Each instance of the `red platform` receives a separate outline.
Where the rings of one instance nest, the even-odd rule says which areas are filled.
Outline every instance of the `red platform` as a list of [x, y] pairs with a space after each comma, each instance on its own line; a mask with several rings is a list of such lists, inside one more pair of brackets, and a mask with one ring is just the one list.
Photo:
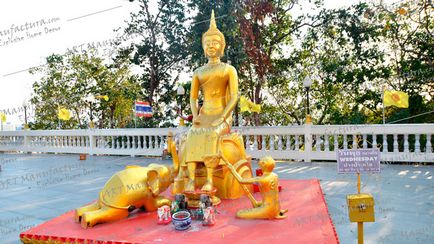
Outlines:
[[[234, 218], [237, 209], [251, 207], [250, 201], [246, 197], [235, 200], [223, 200], [217, 208], [218, 213], [216, 217], [217, 221], [215, 226], [209, 227], [202, 226], [200, 222], [194, 220], [191, 228], [186, 231], [175, 231], [172, 225], [157, 225], [157, 219], [156, 212], [148, 213], [138, 211], [131, 214], [129, 218], [116, 222], [97, 225], [90, 229], [82, 229], [80, 225], [74, 222], [74, 212], [71, 211], [24, 232], [20, 236], [24, 243], [33, 243], [37, 240], [41, 243], [53, 241], [79, 243], [149, 243], [153, 242], [168, 243], [294, 243], [339, 243], [336, 233], [328, 212], [318, 180], [280, 180], [283, 189], [280, 193], [281, 208], [290, 210], [286, 213], [287, 218], [282, 220], [246, 220]], [[256, 192], [255, 196], [259, 201], [260, 195]]]

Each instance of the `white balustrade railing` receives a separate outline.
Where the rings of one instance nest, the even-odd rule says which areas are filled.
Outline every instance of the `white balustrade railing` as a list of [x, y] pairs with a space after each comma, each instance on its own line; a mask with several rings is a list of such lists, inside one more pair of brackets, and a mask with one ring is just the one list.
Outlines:
[[[256, 158], [269, 155], [277, 159], [285, 159], [311, 161], [336, 160], [336, 149], [366, 148], [379, 148], [381, 152], [381, 160], [389, 162], [434, 162], [433, 138], [434, 130], [434, 124], [388, 124], [386, 125], [310, 125], [267, 127], [234, 127], [232, 131], [237, 131], [243, 135], [247, 153]], [[96, 155], [130, 155], [161, 156], [166, 143], [169, 131], [175, 133], [185, 132], [187, 128], [147, 128], [143, 129], [62, 130], [18, 131], [0, 131], [0, 151], [39, 152], [70, 153], [84, 153]]]

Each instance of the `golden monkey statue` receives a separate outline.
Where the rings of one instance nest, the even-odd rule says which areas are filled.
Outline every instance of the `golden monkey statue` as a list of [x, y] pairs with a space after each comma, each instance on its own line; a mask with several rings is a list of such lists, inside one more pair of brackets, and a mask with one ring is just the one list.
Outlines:
[[162, 192], [166, 190], [173, 181], [172, 174], [173, 170], [166, 166], [155, 164], [151, 164], [147, 167], [133, 166], [128, 166], [123, 170], [116, 173], [111, 177], [100, 192], [98, 201], [75, 210], [75, 221], [80, 222], [83, 228], [91, 227], [99, 223], [109, 222], [119, 220], [127, 217], [131, 211], [137, 208], [143, 208], [147, 211], [154, 211], [164, 205], [170, 206], [171, 201], [159, 195]]
[[[202, 35], [202, 47], [209, 62], [195, 70], [191, 82], [190, 102], [193, 118], [193, 124], [186, 135], [177, 135], [179, 141], [168, 140], [168, 151], [172, 153], [174, 164], [178, 165], [178, 174], [174, 182], [173, 193], [206, 193], [210, 195], [214, 194], [218, 197], [225, 198], [238, 198], [245, 194], [241, 187], [220, 159], [214, 160], [216, 155], [223, 154], [232, 163], [236, 163], [243, 158], [247, 162], [237, 166], [238, 173], [243, 177], [252, 177], [251, 168], [246, 155], [242, 136], [237, 133], [231, 133], [232, 113], [238, 101], [238, 80], [236, 68], [228, 64], [221, 62], [219, 58], [223, 55], [226, 44], [224, 36], [217, 28], [213, 10], [212, 12], [209, 30]], [[199, 92], [203, 97], [202, 106], [198, 110], [198, 102]]]
[[287, 218], [284, 214], [288, 210], [281, 210], [280, 207], [278, 192], [278, 176], [272, 172], [275, 166], [275, 162], [273, 158], [269, 157], [265, 157], [260, 160], [258, 164], [263, 172], [262, 176], [247, 179], [241, 177], [237, 172], [235, 168], [229, 163], [227, 163], [228, 168], [230, 169], [232, 173], [241, 184], [248, 184], [259, 183], [259, 187], [262, 198], [261, 202], [256, 201], [250, 193], [249, 197], [252, 202], [253, 208], [240, 210], [236, 213], [238, 218], [249, 219], [278, 219]]

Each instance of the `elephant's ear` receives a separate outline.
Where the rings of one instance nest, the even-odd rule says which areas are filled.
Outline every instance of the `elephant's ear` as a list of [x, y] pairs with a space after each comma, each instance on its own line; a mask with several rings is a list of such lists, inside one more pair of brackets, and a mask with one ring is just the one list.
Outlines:
[[159, 175], [158, 171], [154, 170], [150, 170], [147, 174], [147, 183], [149, 188], [154, 196], [158, 196], [160, 192], [160, 182]]

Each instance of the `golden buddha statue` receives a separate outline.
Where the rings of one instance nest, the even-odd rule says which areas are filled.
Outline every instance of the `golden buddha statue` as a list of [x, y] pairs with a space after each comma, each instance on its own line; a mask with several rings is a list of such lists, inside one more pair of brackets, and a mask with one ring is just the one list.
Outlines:
[[[202, 44], [205, 55], [208, 59], [208, 63], [195, 70], [192, 79], [190, 97], [190, 101], [193, 118], [193, 124], [186, 134], [182, 133], [177, 134], [169, 133], [168, 138], [168, 153], [172, 154], [173, 162], [176, 176], [172, 190], [172, 194], [183, 193], [189, 198], [189, 205], [198, 207], [200, 194], [206, 194], [211, 197], [214, 205], [220, 203], [220, 198], [227, 199], [235, 199], [247, 194], [245, 188], [252, 189], [252, 187], [239, 184], [226, 165], [217, 155], [223, 155], [233, 166], [242, 178], [248, 178], [252, 176], [251, 164], [249, 158], [246, 154], [242, 136], [236, 132], [231, 132], [232, 114], [238, 100], [238, 80], [236, 68], [220, 61], [226, 45], [224, 36], [217, 28], [213, 10], [209, 29], [202, 35]], [[202, 103], [199, 110], [198, 103], [199, 94], [203, 95]]]
[[[191, 85], [190, 102], [193, 118], [193, 125], [188, 133], [182, 161], [187, 165], [189, 180], [185, 188], [186, 191], [195, 191], [195, 174], [197, 163], [202, 162], [205, 164], [207, 176], [206, 183], [202, 186], [202, 191], [211, 191], [213, 188], [213, 172], [219, 162], [209, 160], [205, 160], [203, 156], [218, 155], [218, 141], [221, 136], [229, 133], [232, 121], [232, 112], [237, 104], [238, 80], [236, 69], [231, 65], [221, 62], [220, 59], [224, 52], [225, 44], [226, 46], [224, 35], [217, 28], [214, 15], [214, 11], [212, 11], [209, 30], [202, 35], [202, 44], [205, 54], [208, 59], [208, 63], [194, 71]], [[203, 96], [203, 105], [198, 112], [198, 101], [199, 91]]]

